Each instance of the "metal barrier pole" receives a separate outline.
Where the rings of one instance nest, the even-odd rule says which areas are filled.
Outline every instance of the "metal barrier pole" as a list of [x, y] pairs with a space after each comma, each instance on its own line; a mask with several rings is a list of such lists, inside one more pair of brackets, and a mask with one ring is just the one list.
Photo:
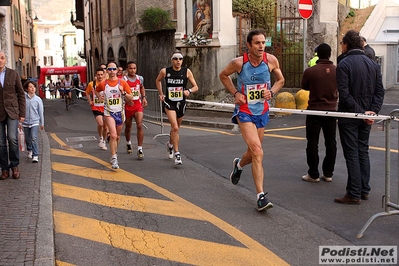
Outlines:
[[[169, 136], [169, 134], [164, 133], [164, 125], [162, 107], [162, 103], [159, 99], [158, 94], [158, 90], [156, 89], [152, 89], [146, 88], [146, 93], [148, 105], [146, 108], [144, 115], [144, 119], [146, 121], [153, 124], [160, 125], [161, 129], [161, 133], [156, 135], [153, 139], [154, 139], [160, 136]], [[156, 121], [151, 121], [151, 120], [155, 120]], [[146, 120], [145, 118], [146, 116], [147, 118]], [[159, 124], [158, 122], [159, 119]]]
[[162, 107], [162, 103], [163, 102], [159, 101], [160, 109], [160, 119], [161, 129], [161, 133], [156, 135], [155, 135], [153, 139], [155, 139], [160, 136], [170, 136], [170, 135], [163, 132], [163, 127], [164, 129], [163, 122], [163, 116]]
[[[399, 214], [399, 210], [391, 211], [390, 208], [399, 209], [399, 205], [391, 202], [390, 199], [390, 184], [391, 166], [390, 162], [391, 158], [390, 153], [391, 155], [390, 142], [391, 121], [395, 112], [396, 114], [399, 110], [393, 110], [390, 114], [391, 119], [388, 119], [384, 122], [386, 123], [385, 130], [386, 128], [385, 141], [386, 150], [385, 153], [385, 194], [383, 197], [384, 207], [384, 211], [373, 215], [369, 219], [362, 228], [357, 235], [357, 238], [361, 238], [366, 230], [374, 220], [380, 217]], [[399, 134], [398, 136], [398, 144], [399, 142]], [[398, 186], [399, 184], [399, 177], [398, 179]]]

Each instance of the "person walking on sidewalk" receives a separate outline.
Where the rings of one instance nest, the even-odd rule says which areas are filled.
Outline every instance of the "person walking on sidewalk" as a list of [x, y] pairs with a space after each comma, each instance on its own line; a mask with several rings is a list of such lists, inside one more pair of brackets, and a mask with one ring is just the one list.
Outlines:
[[[308, 173], [302, 176], [302, 180], [309, 182], [320, 182], [318, 166], [319, 166], [319, 156], [318, 152], [320, 131], [323, 130], [325, 149], [325, 156], [322, 165], [322, 169], [323, 173], [322, 178], [324, 181], [331, 182], [334, 170], [337, 152], [336, 131], [337, 118], [328, 116], [306, 115], [306, 134], [307, 142], [306, 153], [308, 168]], [[338, 95], [336, 79], [336, 66], [329, 59], [331, 55], [331, 48], [327, 43], [323, 43], [318, 46], [318, 54], [319, 58], [315, 66], [306, 69], [303, 74], [302, 81], [302, 89], [309, 91], [309, 97], [307, 110], [328, 111], [336, 111]]]
[[16, 179], [20, 178], [20, 172], [18, 168], [19, 160], [18, 125], [24, 121], [26, 112], [25, 94], [21, 83], [21, 79], [17, 71], [6, 67], [7, 58], [4, 52], [0, 50], [0, 129], [0, 165], [2, 172], [0, 179], [7, 179], [10, 175], [10, 168], [12, 171], [12, 177]]
[[96, 120], [97, 126], [97, 131], [99, 138], [99, 142], [98, 146], [103, 150], [107, 150], [106, 141], [105, 141], [107, 134], [108, 130], [104, 121], [104, 101], [99, 99], [96, 95], [95, 91], [97, 84], [101, 83], [104, 79], [104, 70], [100, 67], [96, 69], [96, 75], [94, 81], [90, 82], [86, 88], [86, 92], [87, 100], [90, 106], [91, 106], [92, 112]]
[[[99, 83], [96, 88], [96, 95], [100, 100], [104, 100], [104, 114], [105, 122], [109, 131], [110, 135], [109, 145], [111, 153], [111, 157], [110, 161], [113, 169], [118, 169], [119, 165], [117, 157], [117, 150], [123, 125], [125, 118], [125, 112], [124, 108], [125, 100], [130, 101], [132, 100], [131, 90], [128, 84], [123, 79], [118, 79], [116, 75], [117, 71], [117, 66], [115, 62], [110, 62], [107, 66], [107, 71], [109, 78]], [[101, 91], [103, 94], [99, 95]]]
[[[235, 186], [239, 181], [244, 166], [252, 163], [252, 173], [257, 195], [257, 210], [260, 211], [273, 207], [272, 203], [268, 201], [263, 187], [264, 183], [263, 154], [262, 142], [264, 135], [264, 129], [269, 120], [269, 106], [268, 101], [284, 86], [284, 78], [280, 68], [279, 63], [276, 57], [265, 52], [265, 33], [261, 30], [253, 30], [248, 34], [246, 44], [249, 51], [242, 56], [233, 59], [219, 75], [221, 81], [225, 87], [235, 97], [235, 108], [232, 118], [232, 122], [239, 125], [244, 140], [248, 146], [247, 150], [243, 155], [241, 159], [237, 158], [233, 159], [233, 170], [230, 176], [231, 181]], [[237, 90], [229, 76], [237, 72]], [[272, 87], [271, 86], [271, 73], [274, 73], [275, 81]]]
[[142, 76], [136, 74], [137, 70], [137, 65], [132, 61], [127, 62], [127, 75], [123, 77], [130, 87], [132, 92], [133, 100], [131, 101], [127, 101], [125, 105], [126, 120], [125, 121], [125, 138], [127, 143], [126, 145], [127, 153], [132, 153], [131, 138], [131, 133], [133, 118], [134, 117], [136, 123], [137, 135], [138, 148], [137, 149], [137, 156], [141, 161], [144, 157], [143, 148], [144, 133], [143, 124], [143, 113], [144, 109], [147, 105], [147, 102], [144, 84], [144, 80]]
[[42, 131], [44, 128], [44, 111], [42, 99], [36, 95], [36, 91], [37, 87], [33, 81], [27, 81], [23, 86], [26, 92], [26, 115], [25, 119], [22, 124], [23, 129], [25, 136], [26, 147], [28, 152], [28, 158], [32, 159], [33, 164], [39, 162], [39, 150], [38, 135], [39, 127]]
[[[354, 30], [347, 31], [342, 40], [342, 51], [347, 54], [338, 64], [336, 72], [336, 77], [339, 95], [338, 111], [343, 112], [358, 113], [372, 115], [378, 114], [382, 106], [385, 92], [383, 86], [380, 68], [377, 63], [365, 55], [363, 48], [363, 42], [358, 32]], [[371, 188], [369, 184], [370, 178], [369, 139], [372, 124], [374, 123], [374, 119], [338, 118], [338, 125], [341, 143], [346, 163], [348, 175], [345, 196], [341, 198], [335, 198], [335, 203], [346, 204], [360, 204], [362, 200], [368, 200]]]
[[[183, 54], [179, 49], [173, 52], [171, 58], [172, 66], [161, 69], [157, 78], [156, 79], [156, 86], [159, 94], [159, 98], [163, 103], [163, 111], [166, 113], [171, 126], [170, 139], [166, 144], [167, 152], [170, 159], [175, 155], [175, 165], [181, 165], [182, 163], [181, 155], [179, 151], [179, 131], [186, 109], [186, 98], [193, 92], [198, 91], [198, 87], [191, 70], [186, 67], [182, 67], [183, 59]], [[162, 87], [162, 80], [165, 79], [166, 87], [166, 93], [163, 92]], [[192, 87], [187, 90], [187, 80], [191, 83]]]

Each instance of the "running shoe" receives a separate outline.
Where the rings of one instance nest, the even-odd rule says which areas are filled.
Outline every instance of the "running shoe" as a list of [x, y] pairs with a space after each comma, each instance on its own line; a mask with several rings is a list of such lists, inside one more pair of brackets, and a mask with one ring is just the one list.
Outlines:
[[144, 158], [144, 154], [142, 150], [140, 148], [137, 152], [137, 156], [139, 160], [142, 160]]
[[126, 144], [126, 149], [128, 154], [131, 154], [132, 153], [132, 149], [131, 144]]
[[241, 174], [243, 170], [238, 169], [237, 164], [242, 160], [238, 158], [235, 158], [233, 161], [233, 170], [230, 175], [230, 179], [232, 183], [232, 184], [237, 185], [240, 179]]
[[176, 154], [175, 157], [175, 165], [182, 165], [182, 161], [181, 156], [180, 154]]
[[38, 156], [33, 156], [32, 161], [34, 163], [38, 163], [38, 160], [39, 162]]
[[263, 195], [262, 193], [257, 201], [257, 210], [260, 211], [269, 209], [273, 207], [273, 204], [267, 200], [266, 195], [268, 193], [263, 193]]
[[173, 159], [174, 154], [173, 147], [174, 146], [170, 147], [170, 145], [169, 140], [166, 144], [168, 158], [171, 159]]
[[113, 169], [118, 169], [119, 167], [117, 158], [111, 158], [111, 164]]
[[31, 159], [32, 159], [33, 152], [32, 151], [28, 151], [28, 158]]
[[107, 150], [107, 147], [105, 141], [100, 141], [98, 145], [99, 145], [100, 149], [105, 150]]

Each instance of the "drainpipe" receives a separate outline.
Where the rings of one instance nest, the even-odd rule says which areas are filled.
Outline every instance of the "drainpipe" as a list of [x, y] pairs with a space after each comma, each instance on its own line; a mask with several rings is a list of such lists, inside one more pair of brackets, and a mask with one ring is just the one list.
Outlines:
[[[104, 62], [103, 46], [102, 41], [102, 21], [104, 21], [100, 18], [102, 18], [102, 5], [100, 4], [99, 7], [99, 11], [100, 15], [99, 13], [100, 29], [100, 49], [102, 61], [101, 63]], [[95, 3], [100, 3], [99, 1]], [[103, 2], [105, 1], [101, 1], [101, 2], [102, 3]]]

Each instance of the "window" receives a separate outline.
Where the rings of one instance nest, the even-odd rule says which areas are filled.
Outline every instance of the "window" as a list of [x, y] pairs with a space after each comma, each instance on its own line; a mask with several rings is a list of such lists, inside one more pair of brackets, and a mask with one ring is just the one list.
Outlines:
[[44, 65], [47, 66], [52, 66], [53, 64], [53, 56], [44, 56], [43, 59]]
[[99, 20], [100, 12], [100, 4], [99, 0], [97, 0], [96, 3], [96, 13], [95, 17], [96, 29], [100, 28]]
[[107, 10], [108, 14], [107, 13], [108, 17], [108, 29], [111, 29], [111, 13], [112, 9], [111, 4], [111, 0], [108, 0], [107, 3], [107, 8], [108, 6]]
[[49, 39], [45, 39], [45, 50], [50, 50], [50, 40]]
[[118, 1], [120, 2], [120, 16], [119, 14], [120, 20], [120, 25], [124, 25], [124, 0], [122, 0]]
[[49, 33], [49, 28], [44, 28], [44, 33]]

